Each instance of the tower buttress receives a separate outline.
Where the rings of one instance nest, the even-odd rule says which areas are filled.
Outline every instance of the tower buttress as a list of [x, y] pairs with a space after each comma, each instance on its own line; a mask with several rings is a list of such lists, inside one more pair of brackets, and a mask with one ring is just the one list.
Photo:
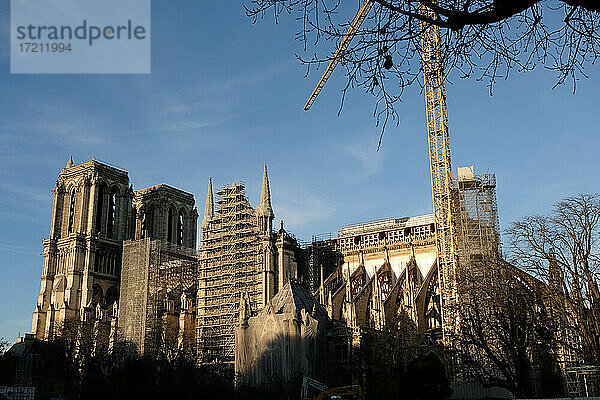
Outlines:
[[298, 268], [295, 256], [296, 241], [288, 235], [283, 226], [283, 221], [281, 221], [281, 227], [276, 236], [275, 244], [277, 255], [277, 287], [276, 292], [282, 288], [289, 281], [298, 278]]

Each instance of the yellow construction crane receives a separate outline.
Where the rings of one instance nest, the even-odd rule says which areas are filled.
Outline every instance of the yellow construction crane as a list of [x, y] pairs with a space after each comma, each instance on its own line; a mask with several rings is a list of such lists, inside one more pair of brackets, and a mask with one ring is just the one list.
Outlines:
[[[444, 343], [448, 344], [459, 329], [458, 316], [457, 270], [457, 260], [452, 192], [453, 184], [446, 98], [444, 68], [442, 58], [442, 44], [439, 27], [421, 21], [422, 60], [424, 79], [431, 178], [432, 195], [436, 234], [438, 280], [440, 291], [442, 310], [442, 331]], [[434, 19], [436, 15], [425, 6], [421, 6], [420, 11], [421, 15]]]
[[[422, 21], [421, 26], [422, 57], [424, 80], [432, 195], [436, 235], [438, 284], [440, 292], [442, 327], [442, 341], [448, 345], [459, 330], [458, 318], [457, 264], [455, 233], [453, 216], [452, 189], [453, 185], [445, 86], [445, 77], [442, 59], [442, 43], [439, 27]], [[373, 0], [365, 0], [315, 89], [304, 106], [304, 110], [309, 110], [343, 55], [372, 6]], [[435, 13], [422, 5], [419, 11], [421, 15], [432, 19], [436, 18]]]
[[321, 91], [327, 81], [354, 37], [358, 29], [363, 22], [372, 6], [372, 0], [365, 0], [358, 12], [339, 46], [319, 82], [304, 106], [304, 110], [308, 111]]

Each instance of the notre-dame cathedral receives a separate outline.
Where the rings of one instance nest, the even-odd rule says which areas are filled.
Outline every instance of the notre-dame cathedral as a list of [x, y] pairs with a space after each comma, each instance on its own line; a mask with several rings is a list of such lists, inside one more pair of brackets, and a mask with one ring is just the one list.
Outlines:
[[298, 278], [298, 264], [296, 260], [299, 247], [295, 238], [283, 229], [273, 233], [272, 225], [274, 217], [266, 166], [263, 173], [260, 204], [254, 209], [246, 197], [243, 183], [234, 183], [217, 191], [217, 208], [210, 179], [202, 228], [203, 253], [196, 251], [198, 213], [191, 193], [163, 184], [135, 191], [126, 170], [114, 167], [94, 159], [77, 165], [71, 158], [60, 172], [53, 192], [54, 200], [49, 238], [43, 240], [43, 266], [39, 296], [33, 315], [32, 332], [37, 339], [51, 340], [69, 319], [94, 322], [98, 329], [106, 331], [105, 336], [110, 343], [118, 338], [134, 341], [141, 351], [154, 351], [172, 337], [172, 348], [187, 346], [198, 350], [200, 360], [234, 362], [234, 329], [237, 322], [240, 298], [247, 298], [249, 309], [260, 310], [288, 280]]
[[[281, 225], [278, 229], [272, 227], [275, 217], [266, 165], [264, 166], [259, 204], [253, 208], [246, 195], [243, 181], [215, 188], [209, 177], [198, 250], [197, 241], [198, 214], [193, 194], [164, 184], [134, 191], [127, 171], [93, 159], [77, 165], [70, 159], [56, 180], [49, 238], [43, 240], [43, 264], [40, 293], [33, 315], [32, 332], [36, 339], [49, 340], [60, 334], [67, 321], [92, 323], [95, 343], [109, 347], [122, 339], [135, 344], [141, 353], [190, 351], [201, 364], [235, 365], [236, 375], [250, 384], [260, 385], [278, 364], [291, 377], [296, 368], [318, 374], [316, 366], [334, 356], [335, 360], [348, 363], [349, 347], [359, 344], [363, 329], [380, 331], [396, 323], [400, 314], [408, 316], [417, 332], [438, 337], [441, 324], [439, 288], [436, 270], [435, 225], [432, 215], [377, 220], [339, 227], [337, 235], [313, 239], [312, 244], [303, 245]], [[456, 193], [461, 242], [469, 245], [460, 254], [473, 258], [499, 251], [494, 175], [475, 176], [472, 167], [459, 169]]]

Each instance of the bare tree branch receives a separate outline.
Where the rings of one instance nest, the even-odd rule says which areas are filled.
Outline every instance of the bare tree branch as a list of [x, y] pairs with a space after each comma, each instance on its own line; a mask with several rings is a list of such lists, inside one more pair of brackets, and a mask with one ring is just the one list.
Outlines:
[[[397, 102], [401, 99], [404, 88], [415, 84], [422, 85], [421, 44], [421, 21], [440, 27], [444, 45], [442, 57], [446, 75], [456, 72], [460, 78], [473, 78], [487, 83], [491, 94], [498, 78], [507, 79], [511, 70], [526, 72], [540, 66], [557, 72], [556, 85], [571, 81], [574, 91], [579, 78], [586, 77], [585, 68], [600, 56], [599, 14], [600, 3], [592, 0], [491, 0], [373, 0], [374, 4], [350, 46], [343, 54], [338, 67], [344, 68], [347, 81], [342, 94], [342, 106], [349, 89], [361, 89], [375, 98], [373, 115], [383, 132], [390, 121], [398, 123]], [[254, 23], [272, 14], [276, 22], [283, 17], [295, 18], [299, 25], [296, 39], [302, 43], [305, 53], [297, 57], [310, 73], [311, 66], [329, 62], [356, 12], [355, 2], [336, 0], [245, 0], [246, 13]], [[422, 4], [434, 11], [431, 17], [419, 13]]]

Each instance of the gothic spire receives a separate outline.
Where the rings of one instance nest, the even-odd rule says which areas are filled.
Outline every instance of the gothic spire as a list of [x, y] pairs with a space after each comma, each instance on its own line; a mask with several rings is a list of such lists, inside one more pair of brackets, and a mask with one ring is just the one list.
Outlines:
[[73, 159], [71, 154], [69, 161], [68, 159], [68, 161], [66, 165], [66, 168], [69, 168], [73, 166], [74, 164]]
[[203, 230], [208, 226], [209, 221], [214, 215], [213, 189], [212, 188], [212, 180], [213, 179], [209, 178], [208, 190], [207, 192], [205, 208], [204, 218], [201, 226]]
[[257, 209], [257, 214], [260, 216], [265, 216], [273, 218], [274, 215], [271, 204], [271, 199], [267, 169], [267, 165], [265, 162], [263, 177], [261, 194], [260, 203]]

